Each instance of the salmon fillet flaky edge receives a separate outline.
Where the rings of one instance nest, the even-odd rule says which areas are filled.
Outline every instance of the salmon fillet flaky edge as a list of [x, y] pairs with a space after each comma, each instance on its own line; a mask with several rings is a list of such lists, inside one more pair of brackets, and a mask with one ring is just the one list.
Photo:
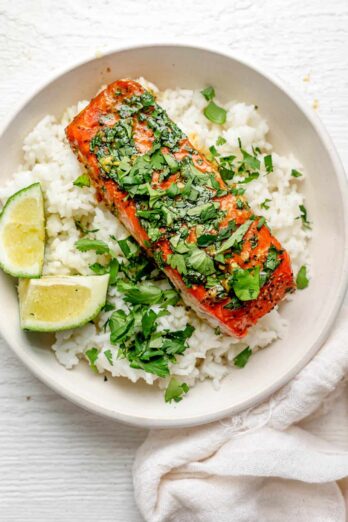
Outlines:
[[133, 80], [119, 80], [112, 83], [96, 96], [73, 120], [66, 128], [66, 136], [78, 159], [87, 169], [98, 196], [120, 220], [134, 238], [157, 263], [180, 293], [184, 302], [213, 326], [219, 326], [222, 332], [242, 338], [259, 319], [273, 309], [283, 298], [287, 292], [292, 292], [295, 288], [289, 255], [272, 234], [262, 218], [253, 214], [241, 190], [235, 185], [227, 185], [220, 173], [220, 167], [215, 161], [211, 161], [191, 144], [189, 140], [156, 102], [152, 94]]

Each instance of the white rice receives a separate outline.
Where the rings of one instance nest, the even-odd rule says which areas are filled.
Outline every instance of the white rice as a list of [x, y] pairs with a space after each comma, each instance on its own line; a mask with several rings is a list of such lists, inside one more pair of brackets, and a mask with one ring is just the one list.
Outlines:
[[[11, 194], [37, 181], [41, 182], [45, 197], [47, 224], [47, 241], [44, 273], [52, 275], [73, 274], [87, 275], [91, 273], [89, 265], [103, 259], [92, 251], [81, 253], [73, 246], [82, 235], [75, 222], [79, 222], [86, 228], [99, 230], [95, 237], [108, 243], [113, 252], [122, 260], [122, 254], [116, 241], [110, 240], [110, 234], [119, 239], [129, 236], [123, 226], [103, 205], [96, 202], [94, 189], [74, 187], [73, 182], [84, 171], [65, 139], [64, 130], [75, 114], [82, 110], [88, 102], [81, 102], [67, 110], [59, 122], [52, 116], [45, 116], [25, 139], [23, 147], [24, 156], [23, 163], [6, 186], [0, 187], [0, 199], [3, 205]], [[307, 243], [312, 232], [302, 229], [298, 206], [305, 203], [300, 187], [305, 176], [298, 178], [291, 177], [292, 168], [304, 172], [298, 160], [292, 156], [284, 157], [275, 153], [267, 139], [268, 125], [253, 105], [232, 101], [223, 106], [227, 111], [227, 122], [222, 126], [214, 125], [204, 117], [202, 111], [206, 103], [199, 91], [180, 89], [158, 92], [158, 88], [142, 80], [157, 93], [158, 101], [198, 148], [206, 151], [222, 135], [227, 142], [218, 149], [222, 155], [239, 154], [238, 137], [244, 148], [250, 152], [253, 145], [263, 151], [259, 158], [272, 152], [274, 171], [267, 175], [261, 160], [261, 176], [246, 186], [246, 192], [249, 203], [256, 214], [264, 215], [273, 232], [290, 254], [295, 275], [302, 264], [309, 264]], [[197, 380], [212, 379], [215, 385], [233, 369], [233, 357], [248, 345], [254, 351], [267, 346], [275, 340], [285, 335], [287, 325], [278, 308], [262, 318], [242, 341], [226, 335], [216, 335], [213, 329], [183, 305], [169, 306], [170, 314], [160, 318], [160, 327], [174, 331], [184, 328], [188, 321], [196, 329], [188, 341], [189, 347], [171, 368], [171, 373], [184, 378], [189, 385], [193, 385]], [[118, 348], [110, 344], [109, 335], [102, 327], [112, 312], [103, 312], [95, 324], [89, 324], [79, 329], [57, 333], [53, 349], [59, 362], [69, 369], [78, 364], [86, 350], [96, 346], [100, 351], [96, 365], [100, 372], [109, 371], [114, 377], [123, 376], [135, 382], [140, 378], [151, 384], [157, 380], [161, 387], [166, 386], [166, 380], [140, 370], [130, 368], [128, 361], [118, 357]], [[114, 304], [117, 309], [128, 310], [120, 294], [113, 286], [109, 291], [108, 301]], [[113, 362], [112, 366], [103, 354], [107, 350], [111, 350]], [[261, 202], [269, 200], [269, 209], [260, 208]]]

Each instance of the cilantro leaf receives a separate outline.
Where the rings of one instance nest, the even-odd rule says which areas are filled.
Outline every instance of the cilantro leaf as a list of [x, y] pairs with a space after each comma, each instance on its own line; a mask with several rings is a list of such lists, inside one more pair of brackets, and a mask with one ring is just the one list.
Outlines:
[[249, 169], [258, 170], [260, 169], [260, 161], [254, 156], [250, 154], [245, 150], [241, 148], [240, 149], [242, 153], [244, 163]]
[[303, 174], [297, 170], [296, 169], [292, 169], [291, 172], [291, 176], [296, 178], [304, 176], [303, 175]]
[[142, 327], [142, 331], [145, 338], [147, 338], [153, 331], [156, 327], [155, 323], [157, 318], [157, 314], [152, 310], [150, 309], [145, 312], [145, 313], [142, 318], [142, 323], [141, 321]]
[[307, 210], [304, 205], [300, 204], [299, 207], [301, 213], [299, 217], [295, 218], [297, 219], [301, 219], [302, 221], [303, 228], [307, 229], [311, 229], [311, 224], [308, 219], [307, 212]]
[[108, 361], [110, 365], [114, 366], [113, 365], [112, 353], [110, 349], [108, 349], [104, 351], [104, 355]]
[[212, 259], [205, 251], [198, 248], [194, 248], [188, 255], [187, 259], [187, 263], [194, 269], [201, 274], [205, 275], [209, 275], [215, 272], [214, 264]]
[[110, 276], [109, 281], [109, 285], [115, 285], [117, 281], [118, 271], [119, 273], [119, 263], [117, 259], [115, 258], [114, 258], [110, 261], [109, 268], [109, 272]]
[[99, 240], [93, 240], [85, 238], [81, 239], [79, 239], [75, 244], [76, 247], [79, 251], [84, 252], [88, 251], [93, 250], [98, 254], [105, 254], [110, 252], [108, 245], [104, 242]]
[[185, 274], [187, 273], [187, 269], [184, 255], [175, 253], [176, 254], [169, 254], [167, 260], [167, 261], [172, 268], [177, 270], [180, 274]]
[[119, 285], [120, 290], [124, 293], [124, 300], [133, 304], [145, 304], [149, 305], [159, 303], [163, 295], [162, 291], [158, 286], [154, 284], [149, 281], [146, 281], [137, 285], [127, 284]]
[[215, 96], [215, 91], [213, 87], [212, 86], [208, 86], [208, 87], [202, 90], [201, 93], [207, 101], [211, 101]]
[[213, 123], [217, 124], [222, 125], [226, 122], [226, 119], [227, 111], [221, 107], [217, 105], [214, 101], [210, 101], [203, 111], [203, 113], [207, 119]]
[[265, 225], [266, 221], [266, 220], [262, 215], [259, 220], [257, 226], [257, 230], [259, 230]]
[[238, 182], [241, 183], [245, 184], [249, 183], [254, 180], [258, 178], [259, 178], [259, 172], [251, 172], [247, 177], [240, 181]]
[[75, 223], [76, 227], [85, 235], [98, 232], [100, 230], [98, 229], [87, 229], [84, 227], [82, 225], [80, 221], [76, 220]]
[[101, 311], [106, 312], [110, 311], [115, 310], [115, 305], [111, 304], [113, 303], [106, 302], [104, 306], [101, 309]]
[[129, 338], [133, 333], [135, 320], [133, 314], [128, 315], [122, 310], [116, 310], [110, 317], [108, 323], [110, 330], [110, 340], [112, 344], [116, 344]]
[[168, 376], [169, 374], [168, 360], [164, 358], [161, 358], [148, 361], [143, 361], [140, 359], [135, 359], [130, 362], [130, 367], [137, 369], [141, 369], [148, 373], [152, 373], [160, 377], [164, 378]]
[[300, 269], [297, 275], [296, 279], [296, 283], [297, 289], [305, 289], [309, 284], [309, 280], [307, 276], [307, 268], [304, 264]]
[[268, 203], [272, 200], [268, 198], [266, 198], [260, 205], [260, 207], [266, 210], [268, 210], [270, 208]]
[[240, 225], [238, 229], [231, 235], [229, 239], [222, 243], [221, 247], [216, 251], [216, 255], [217, 254], [224, 252], [224, 251], [234, 247], [234, 246], [242, 241], [244, 236], [252, 223], [252, 220], [248, 220], [241, 225]]
[[266, 170], [267, 174], [273, 172], [273, 162], [272, 157], [271, 155], [267, 155], [265, 156], [264, 157], [264, 163]]
[[86, 351], [85, 354], [89, 361], [91, 367], [94, 372], [98, 373], [98, 370], [95, 364], [98, 358], [99, 352], [97, 348], [93, 347]]
[[126, 259], [129, 259], [134, 257], [138, 254], [140, 249], [139, 248], [138, 244], [136, 243], [135, 242], [131, 236], [121, 240], [117, 240], [119, 246]]
[[237, 366], [239, 368], [244, 368], [246, 365], [249, 359], [252, 354], [252, 350], [248, 347], [246, 347], [246, 348], [235, 357], [234, 357], [233, 361], [235, 366]]
[[88, 174], [87, 175], [86, 173], [81, 175], [74, 180], [73, 185], [79, 187], [90, 187], [91, 183]]
[[186, 394], [189, 390], [189, 386], [185, 383], [179, 383], [173, 376], [169, 382], [169, 383], [166, 389], [164, 399], [165, 397], [165, 402], [170, 402], [173, 400], [176, 402], [180, 402], [182, 399], [184, 394]]
[[224, 145], [226, 143], [226, 139], [222, 136], [220, 136], [217, 138], [216, 145], [219, 146]]
[[102, 275], [107, 273], [108, 271], [107, 267], [104, 266], [99, 263], [95, 263], [90, 265], [89, 266], [89, 267], [92, 271], [98, 275]]
[[242, 301], [247, 301], [256, 299], [258, 297], [260, 290], [260, 267], [258, 266], [252, 269], [247, 269], [245, 270], [241, 268], [234, 270], [232, 277], [232, 286], [235, 293], [238, 298]]
[[173, 155], [169, 154], [163, 154], [165, 160], [169, 168], [171, 173], [174, 173], [178, 171], [180, 167], [180, 163], [175, 159]]

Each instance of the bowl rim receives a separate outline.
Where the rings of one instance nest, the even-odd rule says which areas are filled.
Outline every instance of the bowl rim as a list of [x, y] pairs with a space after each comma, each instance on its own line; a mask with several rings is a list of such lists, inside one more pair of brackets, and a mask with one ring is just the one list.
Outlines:
[[224, 46], [197, 42], [193, 43], [184, 39], [179, 41], [166, 39], [140, 43], [135, 41], [123, 45], [119, 45], [99, 56], [83, 58], [68, 65], [57, 69], [54, 73], [49, 74], [32, 88], [26, 96], [14, 108], [0, 126], [0, 139], [6, 133], [7, 129], [20, 112], [29, 104], [31, 100], [52, 83], [62, 76], [84, 65], [121, 52], [134, 51], [145, 48], [178, 47], [212, 53], [231, 59], [254, 71], [277, 88], [294, 103], [307, 119], [319, 137], [333, 164], [335, 174], [342, 196], [342, 207], [344, 218], [344, 265], [341, 275], [336, 299], [321, 333], [305, 356], [292, 368], [265, 390], [259, 393], [257, 397], [251, 398], [241, 402], [238, 406], [231, 406], [214, 413], [201, 414], [183, 419], [161, 419], [149, 418], [112, 411], [87, 399], [72, 391], [67, 391], [65, 387], [58, 382], [52, 382], [34, 359], [23, 354], [19, 348], [11, 344], [5, 331], [0, 334], [16, 355], [34, 375], [51, 389], [60, 395], [86, 410], [120, 422], [138, 427], [155, 428], [180, 428], [206, 424], [240, 412], [251, 407], [255, 407], [264, 401], [286, 384], [305, 366], [321, 348], [331, 331], [344, 300], [348, 285], [348, 182], [343, 165], [333, 142], [319, 116], [309, 107], [308, 103], [303, 97], [276, 75], [272, 73], [265, 72], [263, 66], [240, 53], [231, 50]]

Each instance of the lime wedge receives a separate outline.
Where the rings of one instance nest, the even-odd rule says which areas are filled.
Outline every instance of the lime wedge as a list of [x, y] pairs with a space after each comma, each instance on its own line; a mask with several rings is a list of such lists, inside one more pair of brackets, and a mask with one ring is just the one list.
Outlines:
[[45, 240], [45, 223], [43, 198], [40, 183], [36, 183], [26, 188], [19, 191], [10, 197], [6, 203], [0, 216], [0, 267], [9, 274], [16, 277], [26, 277], [35, 278], [41, 276], [44, 258]]
[[20, 279], [18, 290], [19, 294], [21, 327], [28, 330], [48, 332], [80, 327], [95, 318], [105, 304], [109, 278], [109, 274], [100, 276], [51, 276], [38, 279]]

